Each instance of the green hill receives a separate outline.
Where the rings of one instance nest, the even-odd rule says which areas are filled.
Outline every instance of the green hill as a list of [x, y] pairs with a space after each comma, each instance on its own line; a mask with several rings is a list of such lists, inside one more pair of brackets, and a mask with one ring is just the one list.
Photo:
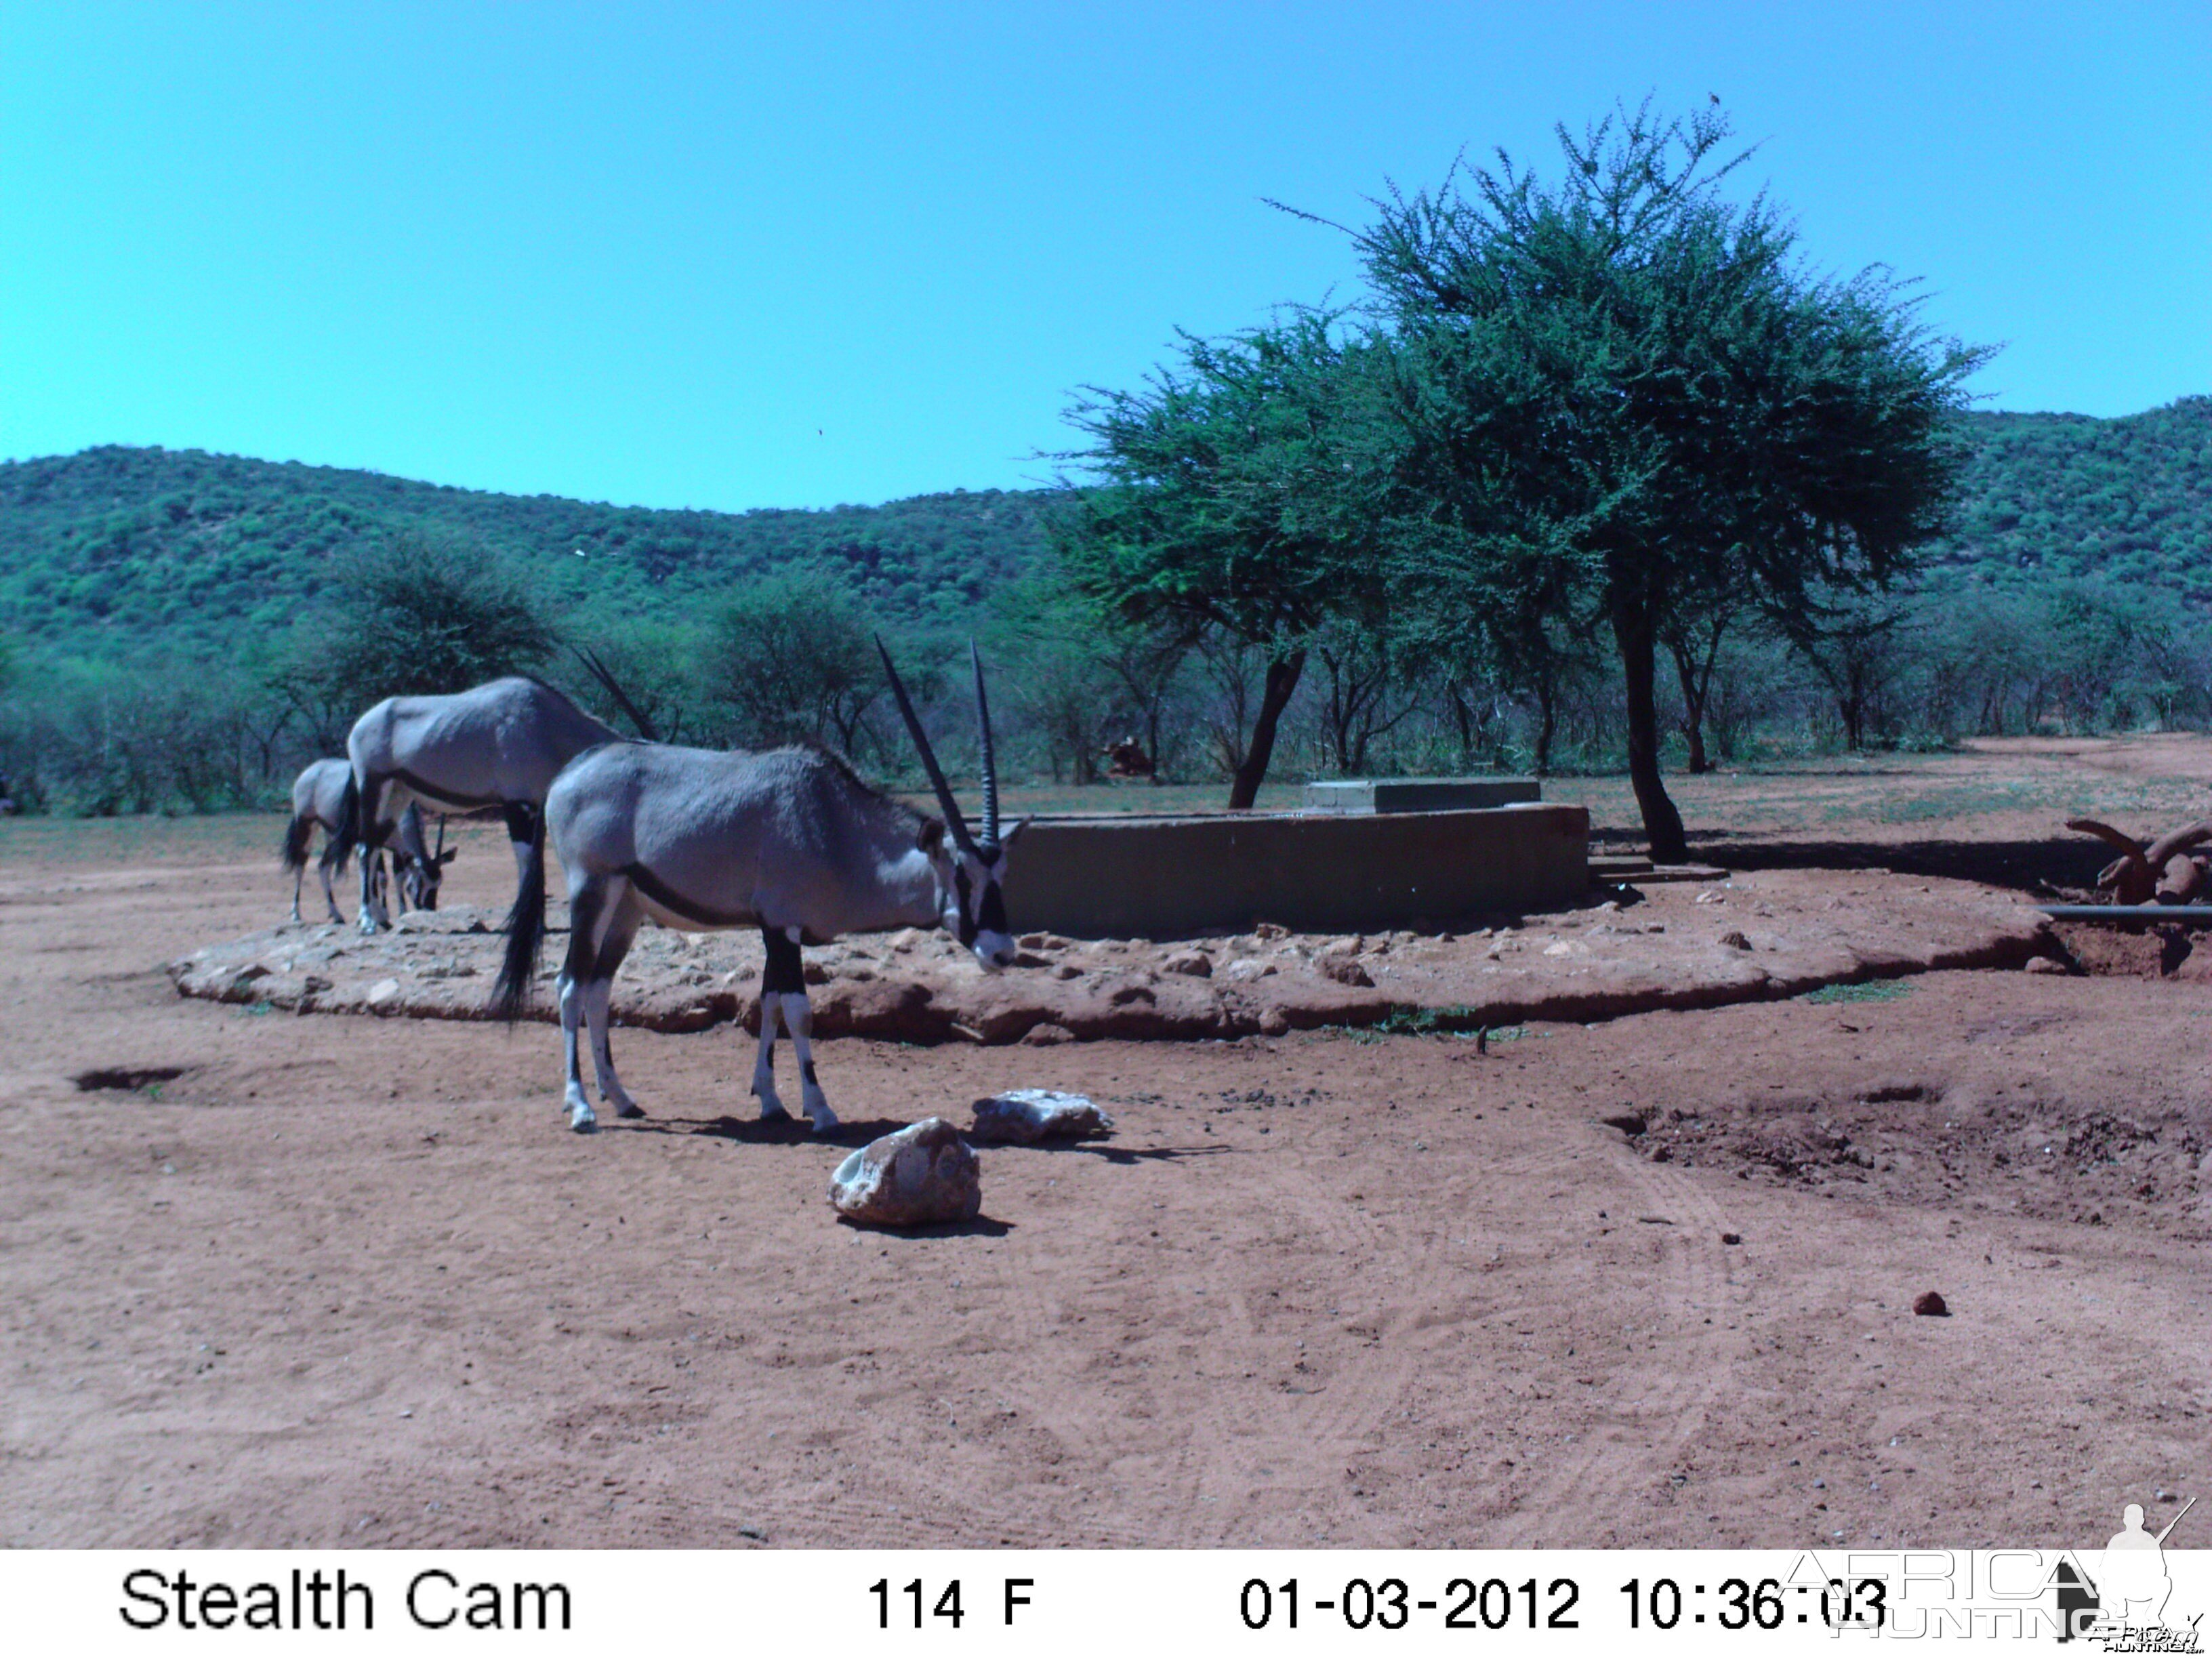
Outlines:
[[[0, 629], [45, 652], [126, 661], [153, 653], [225, 653], [242, 635], [282, 631], [315, 601], [334, 552], [403, 530], [459, 538], [514, 556], [555, 599], [618, 614], [676, 617], [723, 586], [793, 560], [821, 560], [845, 568], [870, 609], [892, 623], [952, 621], [1042, 557], [1041, 492], [960, 492], [822, 511], [664, 511], [458, 489], [362, 471], [159, 449], [106, 447], [65, 457], [0, 464]], [[1933, 583], [2030, 586], [2083, 577], [2155, 585], [2212, 607], [2212, 398], [2192, 398], [2134, 416], [2104, 420], [2070, 415], [1976, 413], [1963, 419], [1972, 449], [1956, 537], [1935, 552]]]
[[2197, 605], [2212, 605], [2212, 397], [2194, 397], [2136, 416], [2108, 419], [2061, 414], [1972, 413], [1964, 419], [1972, 455], [1965, 473], [1956, 537], [1936, 554], [1932, 574], [1936, 582], [1970, 577], [2002, 585], [2041, 585], [2074, 578], [2148, 584], [2174, 590]]
[[730, 514], [618, 507], [550, 496], [512, 496], [426, 484], [363, 471], [153, 448], [104, 447], [67, 457], [0, 464], [0, 628], [52, 653], [127, 660], [151, 651], [218, 653], [245, 631], [283, 630], [317, 599], [334, 555], [356, 544], [413, 531], [490, 548], [517, 559], [555, 599], [626, 615], [673, 617], [726, 583], [799, 559], [842, 566], [872, 611], [902, 623], [960, 615], [1035, 559], [1043, 544], [1036, 518], [1043, 492], [964, 492], [916, 497], [879, 507]]

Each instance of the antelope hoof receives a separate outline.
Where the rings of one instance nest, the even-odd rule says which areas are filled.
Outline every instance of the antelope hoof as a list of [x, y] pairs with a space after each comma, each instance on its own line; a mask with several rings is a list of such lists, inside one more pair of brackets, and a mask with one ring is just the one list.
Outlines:
[[633, 1100], [625, 1098], [615, 1103], [617, 1117], [623, 1119], [641, 1119], [647, 1115], [645, 1110]]
[[834, 1112], [825, 1105], [809, 1113], [811, 1133], [817, 1135], [826, 1134], [839, 1127], [839, 1121]]
[[763, 1088], [757, 1085], [752, 1091], [760, 1100], [758, 1120], [763, 1122], [781, 1122], [789, 1121], [791, 1115], [782, 1104], [772, 1088]]
[[580, 1105], [571, 1113], [569, 1126], [573, 1132], [581, 1134], [594, 1133], [598, 1126], [597, 1117], [586, 1103]]

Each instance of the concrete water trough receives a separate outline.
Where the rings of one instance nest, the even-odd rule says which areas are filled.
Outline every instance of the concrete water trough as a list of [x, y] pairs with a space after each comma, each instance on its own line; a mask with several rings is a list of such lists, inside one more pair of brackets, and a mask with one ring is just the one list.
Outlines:
[[1530, 802], [1475, 810], [1039, 817], [1029, 826], [1011, 860], [1004, 890], [1011, 924], [1018, 932], [1045, 930], [1073, 938], [1170, 939], [1273, 922], [1299, 932], [1375, 932], [1480, 913], [1532, 913], [1573, 904], [1588, 891], [1589, 813], [1583, 807]]
[[1494, 777], [1491, 778], [1424, 778], [1338, 780], [1309, 782], [1304, 787], [1304, 806], [1309, 811], [1370, 814], [1482, 809], [1540, 801], [1540, 781], [1527, 777]]

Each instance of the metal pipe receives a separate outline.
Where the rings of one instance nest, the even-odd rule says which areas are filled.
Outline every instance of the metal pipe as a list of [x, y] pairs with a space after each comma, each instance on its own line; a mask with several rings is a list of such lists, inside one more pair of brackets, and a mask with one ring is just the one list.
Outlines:
[[2044, 904], [2033, 907], [2056, 920], [2103, 921], [2162, 921], [2195, 926], [2212, 926], [2212, 904], [2168, 905], [2154, 903], [2136, 905]]

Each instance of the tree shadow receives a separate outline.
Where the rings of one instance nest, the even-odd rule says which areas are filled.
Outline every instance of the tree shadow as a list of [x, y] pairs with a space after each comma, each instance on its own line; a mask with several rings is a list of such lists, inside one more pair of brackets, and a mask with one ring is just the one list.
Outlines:
[[1695, 855], [1733, 870], [1819, 868], [1878, 871], [1902, 875], [1961, 879], [2045, 896], [2056, 888], [2093, 890], [2097, 874], [2112, 860], [2111, 849], [2087, 837], [2069, 836], [2007, 841], [1928, 840], [1878, 843], [1843, 841], [1742, 841], [1726, 845], [1722, 838], [1706, 836], [1692, 848]]

